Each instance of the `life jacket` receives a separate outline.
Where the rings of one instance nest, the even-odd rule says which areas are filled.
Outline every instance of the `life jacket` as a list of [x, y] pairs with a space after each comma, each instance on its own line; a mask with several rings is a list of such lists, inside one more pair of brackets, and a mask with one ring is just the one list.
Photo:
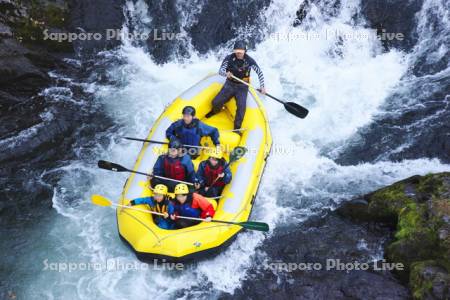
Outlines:
[[[154, 199], [153, 198], [154, 204], [154, 206], [150, 207], [150, 210], [155, 212], [162, 213], [168, 213], [168, 208], [170, 203], [168, 199], [166, 198], [160, 203], [159, 203]], [[161, 216], [155, 215], [153, 216], [156, 223], [160, 223], [159, 222], [164, 219]]]
[[164, 213], [168, 212], [168, 208], [170, 203], [168, 199], [164, 199], [161, 203], [158, 203], [155, 199], [154, 201], [155, 205], [151, 208], [151, 210], [159, 213]]
[[[220, 160], [217, 166], [215, 167], [212, 166], [209, 161], [206, 162], [204, 170], [205, 182], [206, 186], [209, 187], [215, 181], [219, 174], [223, 173], [224, 171], [224, 164], [223, 160]], [[213, 186], [217, 187], [221, 187], [225, 186], [225, 184], [223, 180], [220, 179], [215, 182]]]
[[183, 144], [196, 146], [200, 145], [201, 135], [201, 133], [199, 127], [199, 120], [197, 119], [193, 119], [191, 123], [187, 125], [182, 121], [180, 126], [176, 129], [176, 134]]
[[192, 217], [198, 218], [201, 214], [201, 209], [195, 208], [192, 207], [192, 193], [187, 196], [188, 198], [185, 203], [181, 204], [178, 202], [176, 202], [175, 209], [181, 216]]
[[[232, 72], [234, 76], [235, 76], [247, 82], [249, 82], [250, 77], [251, 67], [247, 59], [246, 58], [246, 54], [245, 54], [243, 59], [238, 59], [234, 53], [233, 55], [231, 55], [228, 61], [228, 65], [226, 70]], [[232, 81], [237, 82], [239, 82], [238, 81], [231, 79]]]
[[164, 158], [164, 169], [165, 177], [178, 180], [185, 180], [186, 176], [186, 172], [184, 167], [181, 162], [181, 158], [176, 158], [172, 159], [170, 158], [166, 155]]

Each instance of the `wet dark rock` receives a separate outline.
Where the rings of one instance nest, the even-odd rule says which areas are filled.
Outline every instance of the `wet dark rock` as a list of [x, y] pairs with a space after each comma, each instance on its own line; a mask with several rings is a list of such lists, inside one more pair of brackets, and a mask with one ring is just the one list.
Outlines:
[[[7, 160], [16, 159], [27, 155], [32, 155], [33, 152], [38, 151], [45, 151], [45, 147], [56, 144], [59, 140], [63, 139], [67, 136], [69, 136], [75, 125], [73, 112], [63, 108], [57, 111], [57, 115], [52, 117], [48, 120], [39, 120], [42, 121], [7, 138], [0, 140], [0, 162]], [[48, 114], [52, 112], [47, 112]]]
[[375, 116], [370, 125], [360, 128], [353, 138], [348, 141], [339, 154], [335, 158], [339, 164], [352, 164], [385, 160], [397, 161], [422, 157], [439, 159], [446, 163], [450, 162], [450, 125], [448, 121], [450, 117], [450, 78], [446, 74], [448, 66], [449, 52], [445, 44], [448, 44], [447, 23], [438, 13], [446, 8], [444, 3], [433, 3], [420, 0], [408, 1], [396, 1], [377, 0], [375, 1], [362, 1], [362, 12], [366, 17], [370, 26], [379, 30], [384, 29], [388, 32], [399, 32], [404, 33], [406, 40], [385, 42], [386, 48], [396, 48], [410, 52], [408, 70], [395, 92], [387, 97], [381, 113]]
[[0, 38], [8, 38], [12, 37], [12, 32], [10, 27], [0, 22]]
[[370, 216], [368, 212], [368, 206], [369, 204], [367, 200], [363, 198], [358, 198], [350, 200], [343, 205], [337, 208], [336, 211], [340, 215], [348, 217], [355, 221], [365, 220], [369, 220]]
[[4, 91], [0, 91], [0, 111], [4, 111], [5, 110], [9, 107], [13, 106], [23, 101], [24, 99], [19, 98], [10, 94], [9, 93]]
[[[15, 39], [28, 46], [38, 46], [53, 52], [73, 53], [73, 49], [71, 43], [64, 41], [57, 41], [47, 38], [46, 32], [67, 32], [68, 8], [67, 3], [70, 1], [62, 0], [53, 1], [41, 0], [25, 0], [21, 1], [0, 1], [0, 22], [8, 27]], [[0, 29], [0, 37], [2, 36]]]
[[[146, 42], [146, 46], [149, 52], [157, 63], [163, 63], [174, 57], [176, 55], [183, 56], [187, 56], [186, 47], [185, 49], [187, 40], [186, 36], [182, 36], [181, 40], [162, 38], [162, 33], [181, 34], [181, 25], [180, 20], [181, 16], [179, 14], [176, 1], [163, 1], [159, 2], [153, 1], [146, 1], [148, 6], [148, 12], [151, 17], [152, 15], [151, 28], [152, 31], [149, 38]], [[132, 24], [138, 26], [141, 24]]]
[[92, 57], [99, 51], [113, 48], [119, 45], [121, 41], [117, 39], [106, 39], [106, 29], [121, 30], [124, 22], [124, 0], [99, 0], [95, 1], [85, 0], [80, 1], [71, 1], [69, 6], [70, 16], [70, 25], [69, 27], [71, 32], [79, 33], [83, 32], [88, 33], [99, 33], [102, 35], [101, 39], [79, 40], [75, 40], [73, 44], [78, 53], [83, 55]]
[[356, 135], [349, 139], [335, 158], [338, 163], [346, 165], [384, 160], [399, 161], [406, 159], [415, 159], [419, 157], [437, 158], [446, 163], [450, 162], [450, 118], [450, 78], [444, 76], [436, 79], [427, 78], [416, 79], [404, 84], [399, 91], [388, 97], [387, 102], [383, 108], [385, 112], [375, 117], [371, 124], [359, 129]]
[[326, 21], [333, 17], [336, 17], [339, 13], [342, 5], [341, 0], [304, 0], [300, 5], [296, 13], [296, 17], [293, 23], [293, 26], [298, 26], [304, 23], [304, 21], [309, 21], [308, 15], [313, 7], [319, 10], [322, 14], [323, 19]]
[[262, 38], [262, 32], [258, 29], [259, 15], [262, 10], [269, 5], [270, 1], [235, 2], [215, 0], [209, 0], [202, 7], [201, 11], [197, 16], [197, 21], [191, 27], [187, 29], [192, 39], [192, 43], [199, 52], [204, 53], [214, 48], [231, 40], [238, 38], [246, 39], [251, 45]]
[[400, 279], [409, 283], [415, 297], [419, 299], [444, 299], [449, 297], [450, 273], [450, 207], [450, 173], [430, 174], [426, 176], [414, 176], [364, 196], [365, 202], [354, 200], [344, 204], [337, 210], [340, 215], [362, 222], [388, 222], [391, 226], [395, 220], [396, 225], [395, 238], [385, 246], [385, 256], [389, 261], [404, 264], [406, 272], [395, 272]]
[[403, 0], [363, 0], [361, 3], [361, 12], [366, 18], [371, 28], [376, 29], [378, 34], [380, 34], [384, 31], [388, 33], [401, 33], [405, 36], [402, 41], [396, 39], [390, 40], [386, 39], [382, 41], [386, 48], [394, 47], [404, 50], [411, 50], [417, 41], [416, 23], [415, 15], [421, 8], [424, 0], [401, 1]]
[[449, 273], [443, 268], [439, 266], [433, 261], [423, 261], [425, 262], [416, 263], [412, 265], [411, 275], [411, 279], [410, 283], [411, 287], [414, 292], [414, 297], [418, 299], [448, 299], [450, 292], [450, 284], [449, 286], [450, 278]]
[[44, 86], [49, 84], [50, 80], [49, 76], [32, 62], [30, 58], [40, 56], [37, 54], [33, 56], [31, 51], [24, 47], [14, 39], [2, 39], [0, 42], [0, 89], [6, 92], [11, 92], [19, 94], [31, 94], [35, 93]]
[[[326, 269], [327, 259], [334, 259], [344, 263], [357, 261], [361, 263], [369, 262], [371, 267], [372, 255], [382, 246], [387, 230], [385, 229], [352, 224], [333, 212], [326, 212], [321, 215], [310, 219], [300, 226], [291, 228], [288, 232], [276, 232], [264, 245], [260, 250], [267, 253], [267, 258], [260, 262], [256, 263], [257, 269], [251, 271], [241, 288], [232, 295], [222, 295], [222, 299], [295, 299], [407, 299], [409, 294], [408, 289], [401, 284], [387, 271], [363, 270], [347, 270]], [[301, 270], [285, 271], [282, 267], [278, 270], [268, 268], [269, 264], [278, 262], [291, 263], [319, 263], [323, 266], [322, 270]]]

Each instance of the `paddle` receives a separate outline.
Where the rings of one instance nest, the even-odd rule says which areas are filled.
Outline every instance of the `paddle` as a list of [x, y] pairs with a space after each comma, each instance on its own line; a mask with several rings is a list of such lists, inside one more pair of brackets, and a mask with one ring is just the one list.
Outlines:
[[171, 181], [182, 183], [189, 185], [193, 185], [193, 183], [188, 182], [169, 178], [151, 174], [135, 171], [126, 168], [118, 164], [102, 160], [98, 160], [98, 167], [107, 170], [118, 172], [127, 172], [139, 174], [158, 178]]
[[[263, 94], [271, 98], [284, 105], [285, 109], [292, 114], [300, 118], [304, 118], [308, 115], [309, 111], [307, 109], [300, 105], [296, 103], [292, 102], [287, 102], [279, 99], [267, 93]], [[251, 87], [259, 92], [262, 92], [258, 89], [255, 89], [252, 85], [248, 83], [233, 75], [231, 77], [236, 80], [250, 87]]]
[[247, 130], [247, 128], [238, 128], [240, 129], [235, 129], [223, 130], [221, 131], [230, 132], [238, 132]]
[[[224, 165], [224, 170], [230, 166], [230, 164], [238, 160], [243, 157], [246, 153], [247, 152], [247, 148], [239, 146], [238, 146], [234, 148], [230, 154], [230, 157], [229, 162]], [[220, 178], [219, 176], [206, 188], [209, 188], [213, 186]]]
[[[270, 230], [268, 224], [261, 222], [254, 222], [250, 221], [244, 222], [235, 222], [216, 220], [211, 219], [210, 221], [200, 218], [194, 218], [181, 216], [177, 216], [177, 218], [185, 219], [194, 220], [205, 222], [211, 222], [229, 224], [233, 225], [237, 225], [247, 229], [261, 231], [266, 232]], [[111, 206], [122, 207], [128, 209], [139, 211], [156, 215], [164, 216], [164, 214], [147, 210], [145, 210], [124, 205], [115, 204], [107, 198], [100, 195], [92, 195], [91, 200], [93, 204], [106, 207]]]
[[[168, 145], [169, 143], [170, 142], [165, 142], [153, 140], [142, 139], [138, 138], [128, 137], [122, 137], [125, 139], [129, 140], [145, 142], [157, 144], [161, 144]], [[197, 146], [193, 145], [183, 144], [183, 146], [192, 148], [207, 149], [211, 149], [210, 147], [202, 146]]]

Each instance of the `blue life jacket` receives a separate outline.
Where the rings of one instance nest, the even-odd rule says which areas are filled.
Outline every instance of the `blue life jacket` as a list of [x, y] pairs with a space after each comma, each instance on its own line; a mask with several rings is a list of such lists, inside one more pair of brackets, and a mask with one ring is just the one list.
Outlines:
[[199, 218], [201, 214], [201, 210], [196, 208], [192, 208], [192, 194], [189, 194], [187, 200], [183, 205], [176, 201], [174, 204], [174, 211], [178, 213], [181, 216]]
[[200, 145], [201, 135], [201, 133], [198, 124], [198, 120], [194, 119], [192, 123], [187, 126], [186, 126], [183, 121], [181, 125], [176, 129], [177, 135], [180, 139], [183, 144], [196, 146]]

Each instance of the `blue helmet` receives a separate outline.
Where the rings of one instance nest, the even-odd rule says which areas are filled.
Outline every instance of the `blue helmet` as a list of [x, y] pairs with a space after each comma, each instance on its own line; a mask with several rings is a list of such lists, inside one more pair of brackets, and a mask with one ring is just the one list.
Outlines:
[[183, 145], [180, 140], [179, 140], [175, 138], [174, 138], [170, 140], [169, 144], [169, 148], [173, 148], [178, 149], [183, 147]]
[[192, 116], [194, 117], [196, 113], [196, 111], [194, 107], [192, 106], [185, 106], [182, 111], [183, 116], [184, 115], [187, 114]]

